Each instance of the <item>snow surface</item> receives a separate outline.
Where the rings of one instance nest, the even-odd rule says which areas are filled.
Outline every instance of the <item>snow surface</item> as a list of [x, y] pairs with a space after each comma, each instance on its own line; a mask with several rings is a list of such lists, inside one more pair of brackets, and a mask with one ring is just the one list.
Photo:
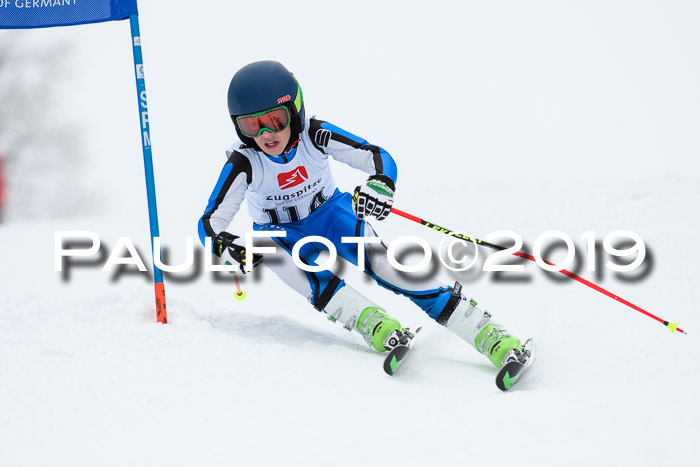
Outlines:
[[[502, 393], [494, 386], [495, 368], [463, 342], [427, 318], [407, 300], [375, 286], [349, 265], [341, 275], [410, 327], [424, 326], [418, 346], [396, 378], [382, 374], [382, 356], [370, 351], [359, 336], [329, 322], [264, 268], [242, 279], [246, 301], [234, 301], [234, 283], [203, 271], [190, 281], [165, 278], [169, 325], [155, 324], [152, 282], [143, 274], [112, 275], [98, 266], [73, 268], [67, 281], [54, 268], [54, 231], [94, 230], [109, 249], [123, 236], [131, 237], [148, 264], [149, 235], [127, 22], [21, 33], [37, 44], [61, 39], [74, 44], [73, 71], [63, 93], [66, 117], [82, 124], [91, 165], [79, 168], [92, 185], [84, 214], [79, 218], [14, 219], [0, 227], [0, 466], [246, 465], [408, 465], [697, 465], [694, 443], [700, 434], [696, 337], [700, 323], [694, 308], [698, 290], [700, 171], [698, 135], [700, 65], [694, 52], [700, 8], [692, 2], [588, 2], [577, 6], [554, 2], [354, 2], [341, 7], [323, 2], [250, 2], [243, 6], [211, 1], [167, 3], [183, 10], [164, 13], [162, 2], [142, 1], [140, 7], [161, 233], [175, 264], [184, 261], [185, 237], [196, 236], [196, 225], [233, 136], [224, 97], [232, 72], [252, 60], [272, 58], [284, 62], [301, 81], [309, 110], [388, 149], [400, 164], [396, 207], [450, 228], [464, 230], [480, 239], [502, 228], [519, 233], [530, 249], [538, 235], [555, 228], [574, 238], [580, 263], [586, 257], [582, 233], [595, 230], [598, 241], [613, 230], [628, 229], [642, 236], [650, 252], [641, 272], [620, 277], [598, 264], [598, 272], [580, 274], [664, 319], [678, 322], [690, 335], [672, 334], [649, 318], [582, 285], [527, 264], [523, 274], [429, 272], [448, 282], [459, 279], [466, 291], [518, 336], [536, 338], [538, 361], [516, 392]], [[375, 227], [384, 239], [419, 234], [437, 248], [442, 235], [392, 215]], [[365, 175], [334, 163], [336, 178], [342, 188], [350, 191]], [[409, 127], [385, 114], [405, 115], [418, 109], [427, 128]], [[232, 222], [231, 231], [244, 232], [249, 224], [245, 210]], [[428, 130], [429, 145], [417, 138], [420, 129]]]

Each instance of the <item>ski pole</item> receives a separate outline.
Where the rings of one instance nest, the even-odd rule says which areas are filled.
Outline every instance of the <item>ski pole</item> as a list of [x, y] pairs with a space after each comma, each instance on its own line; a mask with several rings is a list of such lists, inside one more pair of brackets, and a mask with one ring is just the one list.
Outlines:
[[[684, 334], [688, 334], [678, 326], [678, 323], [664, 320], [618, 296], [595, 284], [565, 269], [561, 269], [559, 272], [629, 307], [661, 323], [669, 329], [672, 333], [676, 331]], [[479, 245], [485, 246], [495, 250], [501, 251], [507, 249], [505, 247], [457, 233], [453, 233], [453, 231], [395, 208], [392, 208], [391, 212], [405, 218], [445, 234], [468, 241], [472, 241]], [[535, 258], [531, 255], [519, 251], [512, 254], [535, 262]], [[553, 264], [545, 261], [548, 265]]]

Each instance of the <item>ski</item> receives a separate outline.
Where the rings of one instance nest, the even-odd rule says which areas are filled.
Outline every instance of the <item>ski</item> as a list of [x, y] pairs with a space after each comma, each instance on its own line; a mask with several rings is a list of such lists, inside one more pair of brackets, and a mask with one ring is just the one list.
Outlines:
[[532, 339], [528, 339], [521, 347], [522, 355], [518, 360], [510, 361], [503, 366], [498, 373], [496, 379], [496, 386], [502, 391], [508, 391], [518, 382], [531, 366], [534, 360], [535, 352], [534, 343]]
[[394, 375], [400, 366], [405, 360], [412, 347], [412, 344], [415, 337], [421, 329], [420, 327], [412, 334], [407, 328], [405, 331], [399, 338], [399, 343], [389, 352], [384, 361], [383, 367], [385, 372], [390, 376]]

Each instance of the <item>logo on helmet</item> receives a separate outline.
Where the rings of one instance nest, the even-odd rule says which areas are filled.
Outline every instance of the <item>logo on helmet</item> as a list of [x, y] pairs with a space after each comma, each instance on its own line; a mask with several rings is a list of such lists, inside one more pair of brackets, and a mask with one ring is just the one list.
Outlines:
[[288, 95], [281, 97], [277, 99], [278, 104], [281, 104], [287, 102], [291, 100], [291, 95]]

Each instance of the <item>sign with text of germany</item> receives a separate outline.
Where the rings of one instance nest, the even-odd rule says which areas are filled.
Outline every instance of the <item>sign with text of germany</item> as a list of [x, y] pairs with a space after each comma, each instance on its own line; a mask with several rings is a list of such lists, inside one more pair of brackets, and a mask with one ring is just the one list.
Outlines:
[[136, 0], [0, 0], [0, 29], [12, 29], [37, 28], [74, 25], [126, 19], [131, 15], [138, 14]]

